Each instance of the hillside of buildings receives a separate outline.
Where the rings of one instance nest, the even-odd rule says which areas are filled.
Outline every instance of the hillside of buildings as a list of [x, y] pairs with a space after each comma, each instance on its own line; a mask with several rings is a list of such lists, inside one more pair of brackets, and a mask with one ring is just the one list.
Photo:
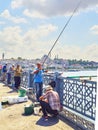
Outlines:
[[21, 68], [28, 69], [32, 69], [34, 68], [36, 63], [39, 62], [41, 62], [44, 66], [44, 68], [52, 70], [54, 69], [63, 70], [72, 70], [76, 69], [76, 70], [91, 69], [97, 69], [98, 67], [98, 62], [85, 60], [81, 59], [80, 60], [74, 59], [68, 59], [56, 58], [52, 59], [50, 58], [46, 55], [45, 55], [40, 59], [23, 59], [20, 57], [19, 57], [16, 59], [13, 58], [9, 59], [1, 59], [0, 61], [0, 65], [2, 65], [6, 63], [9, 64], [19, 64], [23, 67]]

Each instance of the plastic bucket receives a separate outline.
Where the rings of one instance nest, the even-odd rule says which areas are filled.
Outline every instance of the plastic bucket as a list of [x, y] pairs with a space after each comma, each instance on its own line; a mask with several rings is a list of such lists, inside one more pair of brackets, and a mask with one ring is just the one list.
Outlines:
[[25, 106], [24, 109], [24, 114], [27, 115], [32, 115], [30, 114], [34, 113], [34, 106], [32, 105], [28, 105], [30, 106]]
[[0, 101], [0, 110], [2, 110], [2, 105]]
[[39, 114], [39, 107], [34, 107], [34, 114], [37, 115]]
[[26, 94], [26, 90], [22, 89], [20, 89], [18, 90], [19, 96], [20, 97], [24, 97]]

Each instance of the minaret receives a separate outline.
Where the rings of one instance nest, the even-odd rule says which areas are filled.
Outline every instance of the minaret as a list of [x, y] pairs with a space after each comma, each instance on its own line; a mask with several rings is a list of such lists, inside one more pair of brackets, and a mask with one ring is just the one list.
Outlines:
[[2, 60], [4, 60], [4, 53], [2, 53]]

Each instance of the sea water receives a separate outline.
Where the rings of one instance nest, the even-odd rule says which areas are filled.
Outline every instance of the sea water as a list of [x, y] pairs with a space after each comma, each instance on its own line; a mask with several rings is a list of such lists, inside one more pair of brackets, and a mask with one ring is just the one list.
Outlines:
[[90, 76], [92, 81], [97, 81], [97, 70], [85, 70], [83, 71], [70, 71], [72, 72], [69, 71], [63, 72], [61, 76], [64, 77], [70, 77], [83, 78], [89, 79]]

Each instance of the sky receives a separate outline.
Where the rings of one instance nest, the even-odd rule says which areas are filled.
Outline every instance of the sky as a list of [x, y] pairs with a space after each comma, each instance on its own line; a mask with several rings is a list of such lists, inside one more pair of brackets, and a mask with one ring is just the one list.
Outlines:
[[[5, 0], [0, 0], [0, 56], [1, 58], [3, 53], [5, 54], [5, 58], [14, 58], [21, 57], [27, 59], [32, 59], [41, 58], [43, 55], [48, 54], [63, 28], [68, 21], [71, 16], [72, 16], [71, 20], [69, 22], [66, 27], [64, 31], [55, 45], [51, 52], [51, 58], [56, 58], [54, 57], [58, 56], [58, 58], [83, 60], [96, 61], [98, 62], [98, 0], [9, 0], [3, 1]], [[80, 4], [77, 9], [73, 16], [72, 15], [74, 10], [77, 6], [80, 2]]]

